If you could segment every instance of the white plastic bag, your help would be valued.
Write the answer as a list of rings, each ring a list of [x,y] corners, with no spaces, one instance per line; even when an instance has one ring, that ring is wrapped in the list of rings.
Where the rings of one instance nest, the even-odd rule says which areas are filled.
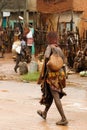
[[[12,46],[12,51],[13,53],[17,53],[20,54],[21,46],[21,42],[19,41],[15,41]]]
[[[21,46],[17,46],[16,51],[19,55],[21,51]]]

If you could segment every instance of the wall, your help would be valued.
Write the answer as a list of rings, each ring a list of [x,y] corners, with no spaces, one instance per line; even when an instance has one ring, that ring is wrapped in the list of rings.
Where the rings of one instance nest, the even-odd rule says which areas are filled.
[[[58,16],[60,13],[60,17],[59,22],[63,22],[66,21],[64,22],[70,21],[71,17],[71,11],[73,11],[73,19],[76,27],[77,26],[79,28],[80,34],[82,37],[84,30],[87,30],[87,0],[66,0],[63,2],[59,2],[56,4],[52,4],[51,2],[45,3],[47,2],[43,2],[43,0],[37,0],[37,8],[39,12],[43,13],[47,14],[45,13],[50,13],[54,15],[55,16],[50,16],[51,18],[51,20],[53,24],[54,29],[58,28],[55,26],[57,26]],[[47,21],[48,23],[49,25],[49,21]]]
[[[27,9],[30,11],[36,11],[37,9],[37,0],[27,0],[27,4],[28,2],[27,6],[28,4]]]
[[[85,18],[87,20],[87,0],[73,0],[73,6],[75,11],[83,11],[82,14],[81,18],[80,16],[81,20],[79,25],[80,29],[80,31],[82,34],[84,30],[87,30],[87,22],[86,23]]]
[[[48,2],[43,2],[43,0],[37,0],[37,8],[39,12],[48,13],[59,13],[67,10],[71,10],[72,8],[72,2],[74,1],[70,0],[63,0],[63,2],[57,2],[55,5],[52,1],[52,3],[50,2],[46,3]]]
[[[85,11],[86,8],[87,10],[87,0],[73,0],[73,10],[76,11]]]
[[[26,8],[26,0],[5,0],[5,2],[3,4],[3,0],[0,0],[0,5],[1,3],[0,7],[1,6],[4,4],[4,5],[2,9],[4,11],[8,11],[15,12],[19,10],[23,10],[22,11]],[[5,5],[5,3],[6,3],[6,4]]]

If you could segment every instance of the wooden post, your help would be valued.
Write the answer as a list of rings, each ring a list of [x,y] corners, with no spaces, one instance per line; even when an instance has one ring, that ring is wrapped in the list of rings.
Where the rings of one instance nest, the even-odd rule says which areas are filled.
[[[58,16],[57,27],[57,31],[59,35],[59,25],[60,13]]]
[[[73,31],[73,11],[71,11],[71,16],[70,27],[70,31]]]

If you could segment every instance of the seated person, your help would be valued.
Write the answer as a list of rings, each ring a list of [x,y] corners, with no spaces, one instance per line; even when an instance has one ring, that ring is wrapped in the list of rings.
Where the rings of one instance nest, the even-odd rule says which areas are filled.
[[[76,72],[79,72],[83,70],[84,68],[82,64],[83,53],[80,51],[79,51],[74,59],[74,62],[73,67]]]

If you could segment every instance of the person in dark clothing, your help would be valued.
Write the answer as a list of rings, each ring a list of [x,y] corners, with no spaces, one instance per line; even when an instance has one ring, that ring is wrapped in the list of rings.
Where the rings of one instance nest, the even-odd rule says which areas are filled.
[[[73,68],[74,59],[76,55],[76,46],[74,34],[72,32],[68,32],[67,38],[68,52],[67,58],[68,66],[71,68]]]
[[[0,30],[0,51],[1,55],[0,58],[4,58],[5,51],[5,47],[3,37],[4,39],[3,30]]]
[[[17,70],[19,66],[19,62],[21,61],[21,55],[17,53],[16,60],[16,64],[14,68],[14,69],[17,74]]]
[[[16,42],[19,42],[19,46],[21,47],[19,54],[17,51],[16,62],[16,64],[14,68],[14,69],[17,74],[17,70],[19,67],[19,63],[20,61],[25,62],[23,61],[27,62],[25,61],[26,57],[26,44],[22,37],[22,36],[19,35],[18,37],[18,41]]]
[[[79,51],[74,59],[73,68],[75,72],[79,72],[84,70],[83,63],[82,58],[83,60],[83,53],[80,51]]]
[[[87,47],[84,49],[82,61],[84,68],[84,70],[87,70]]]
[[[21,36],[19,34],[18,39],[13,43],[16,44],[17,44],[16,51],[15,49],[16,53],[16,63],[14,69],[14,70],[17,74],[17,70],[19,66],[18,65],[21,60],[21,42],[20,38]],[[18,52],[17,49],[19,46],[20,48],[20,50]]]
[[[46,49],[44,57],[44,61],[42,69],[38,82],[38,84],[41,84],[41,90],[43,94],[41,100],[40,99],[40,104],[41,104],[45,105],[45,109],[44,111],[38,110],[37,113],[44,119],[46,119],[48,111],[50,108],[52,104],[53,100],[54,100],[56,106],[58,111],[59,111],[60,114],[62,119],[55,124],[57,125],[67,125],[68,123],[68,122],[64,113],[62,106],[61,101],[60,99],[67,94],[63,91],[63,89],[66,85],[66,76],[63,68],[61,68],[57,71],[56,72],[51,70],[47,67],[47,64],[50,58],[51,54],[56,54],[56,55],[61,57],[63,60],[64,63],[64,55],[62,51],[58,45],[58,40],[57,33],[55,32],[49,32],[47,36],[48,44],[47,48]]]

